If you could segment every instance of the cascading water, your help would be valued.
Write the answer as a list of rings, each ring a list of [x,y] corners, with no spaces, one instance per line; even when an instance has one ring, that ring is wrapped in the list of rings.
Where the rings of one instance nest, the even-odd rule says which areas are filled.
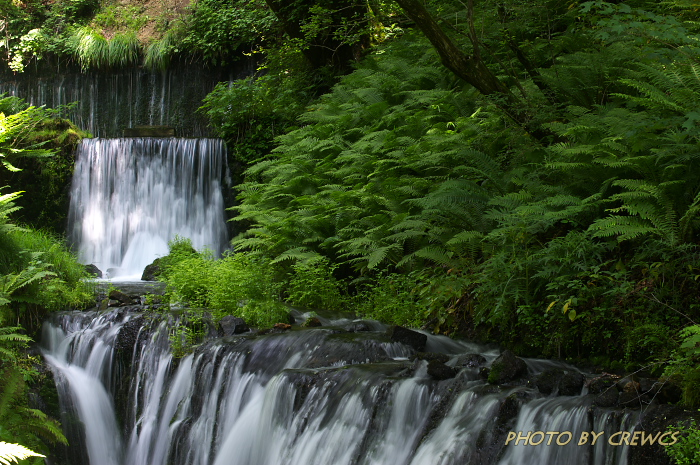
[[[455,378],[439,382],[428,376],[425,361],[408,362],[415,350],[402,344],[389,342],[380,331],[354,332],[351,322],[334,321],[335,326],[259,336],[247,335],[210,339],[192,354],[178,360],[173,357],[169,347],[168,329],[174,322],[172,315],[157,316],[112,308],[109,312],[64,313],[44,326],[45,354],[54,371],[66,416],[78,416],[83,426],[69,438],[77,457],[86,457],[82,464],[164,465],[169,464],[214,465],[362,465],[601,464],[625,465],[627,447],[610,447],[602,440],[594,447],[575,444],[582,431],[602,431],[607,439],[613,432],[633,429],[637,413],[593,408],[587,396],[543,397],[537,390],[524,386],[490,386],[479,376],[478,368],[463,367]],[[567,445],[538,446],[504,445],[508,431],[570,431],[575,439]],[[490,363],[498,353],[431,335],[426,350],[448,353],[454,365],[461,353],[481,352]],[[542,363],[528,361],[530,373],[539,369]]]
[[[0,94],[5,93],[23,98],[30,104],[36,106],[46,105],[52,109],[76,103],[63,112],[64,116],[96,137],[121,137],[123,128],[141,125],[164,125],[174,127],[180,137],[206,137],[210,134],[206,117],[195,111],[202,105],[202,100],[221,81],[231,81],[251,74],[256,70],[253,61],[243,61],[234,69],[208,69],[205,74],[200,67],[182,65],[171,67],[167,70],[150,72],[140,67],[107,72],[91,71],[82,72],[78,67],[63,68],[58,74],[56,68],[48,66],[18,74],[5,73],[0,75]]]
[[[145,267],[155,259],[168,253],[167,242],[178,236],[190,239],[197,250],[207,247],[217,255],[223,251],[227,243],[222,183],[226,175],[226,151],[222,141],[213,139],[151,138],[129,138],[107,139],[83,139],[78,148],[72,186],[69,216],[69,236],[83,263],[94,264],[112,277],[139,279]]]

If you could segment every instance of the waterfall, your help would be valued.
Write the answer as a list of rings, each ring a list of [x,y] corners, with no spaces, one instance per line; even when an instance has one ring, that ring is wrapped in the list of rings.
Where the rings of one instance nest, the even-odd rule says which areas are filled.
[[[139,279],[145,267],[155,259],[168,253],[167,242],[178,236],[190,239],[197,251],[207,247],[217,255],[223,251],[227,243],[222,184],[226,169],[226,152],[223,141],[212,139],[152,138],[126,138],[108,139],[83,139],[78,148],[72,185],[69,215],[69,237],[83,263],[93,264],[113,277]]]
[[[0,95],[4,93],[25,99],[30,105],[57,108],[75,103],[62,114],[95,137],[121,137],[123,128],[141,125],[163,125],[175,127],[178,137],[205,137],[209,135],[206,118],[196,111],[202,104],[202,100],[221,81],[230,81],[252,74],[255,69],[253,61],[246,63],[241,63],[236,70],[209,69],[204,74],[201,68],[183,65],[160,72],[150,72],[141,68],[131,68],[106,72],[93,71],[83,72],[77,67],[69,67],[59,71],[49,66],[19,74],[0,73]]]
[[[44,325],[45,354],[57,381],[65,414],[81,418],[82,431],[68,438],[77,456],[88,457],[75,465],[99,464],[148,465],[184,464],[193,465],[357,465],[608,464],[625,465],[628,447],[609,447],[602,440],[594,447],[575,444],[582,431],[602,431],[604,439],[619,430],[632,431],[637,420],[637,413],[593,408],[589,396],[544,397],[535,389],[525,386],[490,386],[479,376],[478,368],[461,368],[456,378],[438,382],[427,376],[426,361],[409,362],[413,349],[387,340],[380,331],[358,333],[334,326],[260,336],[249,335],[210,339],[191,354],[181,359],[174,359],[169,348],[168,329],[175,321],[172,315],[153,316],[113,309],[104,313],[63,313]],[[575,440],[566,445],[539,446],[505,445],[507,432],[516,431],[570,431]],[[438,336],[429,336],[428,346],[444,348],[454,362],[460,354],[478,351],[490,362],[498,353]],[[81,405],[91,405],[91,414]],[[528,363],[531,371],[538,363]],[[518,403],[519,411],[509,408]]]

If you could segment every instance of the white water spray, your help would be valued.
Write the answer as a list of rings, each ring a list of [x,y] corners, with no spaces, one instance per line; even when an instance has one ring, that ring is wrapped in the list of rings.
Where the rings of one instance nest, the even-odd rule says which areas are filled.
[[[212,139],[153,138],[134,138],[102,139],[84,139],[79,146],[71,193],[69,220],[69,235],[83,263],[94,264],[111,278],[140,279],[143,269],[156,258],[168,254],[168,242],[178,236],[189,238],[197,250],[208,248],[218,255],[226,248],[227,239],[222,188],[226,167],[226,153],[223,141]]]

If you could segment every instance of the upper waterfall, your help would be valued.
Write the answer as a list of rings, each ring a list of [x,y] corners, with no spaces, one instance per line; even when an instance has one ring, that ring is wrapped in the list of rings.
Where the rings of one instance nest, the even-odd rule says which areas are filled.
[[[221,81],[231,81],[253,73],[250,64],[244,63],[236,69],[209,69],[203,73],[201,67],[188,66],[176,67],[163,71],[150,71],[139,68],[128,68],[107,73],[96,71],[81,72],[75,67],[65,69],[58,73],[53,69],[40,69],[18,75],[0,74],[0,95],[5,93],[25,99],[30,105],[37,106],[45,105],[52,108],[76,103],[63,113],[79,127],[91,133],[96,137],[121,137],[123,128],[141,125],[162,125],[174,127],[179,137],[207,137],[209,133],[206,118],[196,111],[202,104],[202,100]]]
[[[177,236],[189,238],[196,249],[207,247],[219,255],[227,245],[222,186],[226,168],[226,151],[222,141],[215,139],[153,138],[123,138],[107,139],[84,139],[78,148],[71,192],[68,234],[82,262],[95,264],[102,270],[110,270],[109,276],[139,279],[145,266],[158,257],[168,254],[167,242]]]

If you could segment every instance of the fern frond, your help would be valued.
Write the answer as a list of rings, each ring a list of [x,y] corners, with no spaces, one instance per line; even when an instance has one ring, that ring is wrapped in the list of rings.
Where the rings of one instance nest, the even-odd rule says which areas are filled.
[[[46,457],[43,455],[35,452],[21,445],[3,442],[0,442],[0,463],[7,465],[11,465],[11,463],[17,463],[22,460],[32,457]]]

